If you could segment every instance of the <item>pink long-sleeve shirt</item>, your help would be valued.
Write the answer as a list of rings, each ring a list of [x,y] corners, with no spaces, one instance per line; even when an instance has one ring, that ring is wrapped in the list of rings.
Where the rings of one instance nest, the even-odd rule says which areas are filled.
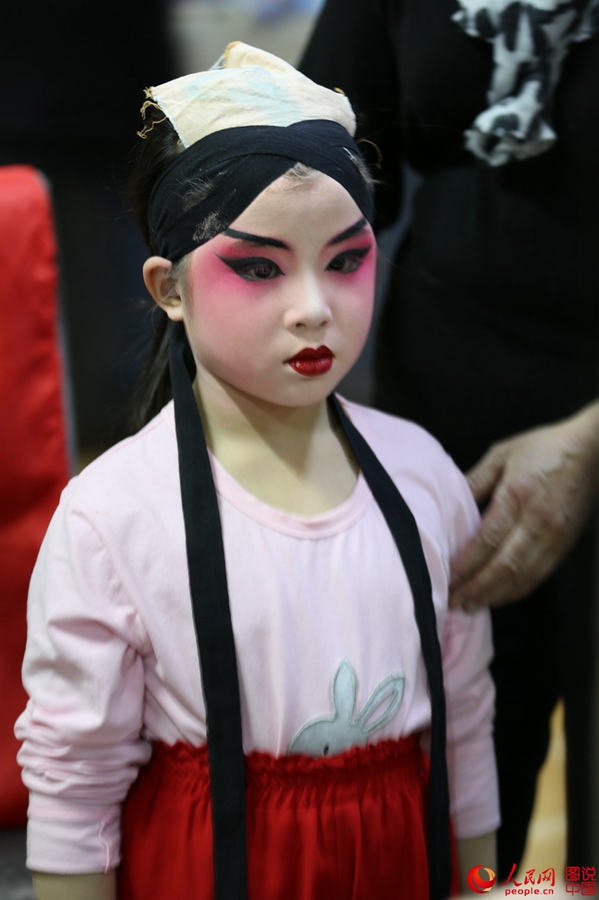
[[[144,430],[105,453],[67,486],[44,541],[32,579],[29,600],[29,634],[23,672],[30,702],[16,723],[23,777],[30,791],[28,866],[40,871],[73,873],[108,870],[120,861],[120,806],[139,768],[151,756],[151,741],[206,743],[206,722],[188,581],[172,402]],[[265,750],[277,756],[294,750],[310,722],[342,715],[335,707],[343,700],[348,729],[358,743],[400,737],[428,729],[430,705],[411,593],[392,537],[363,477],[347,501],[327,513],[303,518],[272,508],[249,494],[212,458],[222,522],[230,601],[240,676],[244,751]],[[475,530],[479,516],[465,480],[435,440],[413,424],[344,401],[345,408],[396,483],[416,518],[431,577],[443,658],[448,711],[448,758],[452,814],[457,837],[465,838],[495,830],[499,821],[492,729],[494,691],[487,667],[492,654],[489,615],[447,611],[449,559]]]

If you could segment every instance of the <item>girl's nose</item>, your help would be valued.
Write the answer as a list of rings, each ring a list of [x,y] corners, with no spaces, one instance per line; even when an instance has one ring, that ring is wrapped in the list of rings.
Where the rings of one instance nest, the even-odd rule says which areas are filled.
[[[297,286],[293,292],[286,315],[286,325],[291,331],[303,328],[308,330],[321,328],[331,320],[331,310],[323,287],[312,279],[305,279],[300,286]]]

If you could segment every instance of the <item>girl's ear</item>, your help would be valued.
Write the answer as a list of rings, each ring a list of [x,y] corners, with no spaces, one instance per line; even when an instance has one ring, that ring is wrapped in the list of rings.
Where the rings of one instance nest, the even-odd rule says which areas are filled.
[[[153,256],[146,260],[143,266],[143,276],[146,287],[154,300],[172,321],[183,321],[183,306],[179,282],[172,278],[172,262],[163,257]]]

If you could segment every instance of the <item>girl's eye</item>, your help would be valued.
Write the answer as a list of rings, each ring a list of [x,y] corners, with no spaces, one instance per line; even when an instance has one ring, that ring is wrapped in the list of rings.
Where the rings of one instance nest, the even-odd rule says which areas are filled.
[[[327,268],[330,271],[342,274],[351,274],[359,269],[364,259],[370,251],[371,247],[359,248],[344,252],[335,257],[329,264]]]
[[[245,280],[256,282],[266,281],[277,277],[282,274],[280,268],[273,262],[267,259],[261,258],[229,258],[220,256],[218,257],[238,275]]]

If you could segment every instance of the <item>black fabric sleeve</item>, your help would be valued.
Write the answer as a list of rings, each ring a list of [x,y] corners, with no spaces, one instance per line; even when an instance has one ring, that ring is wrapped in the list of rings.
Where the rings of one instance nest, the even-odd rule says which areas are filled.
[[[311,79],[332,89],[339,88],[348,96],[357,117],[357,141],[372,141],[380,151],[383,160],[380,169],[371,164],[377,160],[377,152],[365,142],[360,148],[370,163],[373,175],[379,184],[376,193],[376,228],[390,225],[397,216],[400,204],[401,160],[399,118],[399,91],[396,64],[390,32],[398,10],[389,8],[384,0],[326,0],[301,58],[298,68]],[[399,0],[389,0],[389,7],[398,6]]]

